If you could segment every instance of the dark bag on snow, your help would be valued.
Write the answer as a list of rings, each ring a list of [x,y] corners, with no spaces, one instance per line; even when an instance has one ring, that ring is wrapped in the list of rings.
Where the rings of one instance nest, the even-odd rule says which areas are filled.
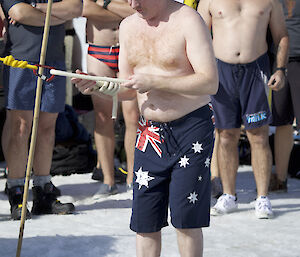
[[[78,120],[77,114],[71,106],[67,105],[65,107],[65,112],[59,113],[56,124],[56,141],[53,153],[52,163],[50,171],[51,175],[69,175],[73,173],[87,173],[91,172],[96,164],[97,157],[96,153],[93,149],[91,136],[86,129]]]

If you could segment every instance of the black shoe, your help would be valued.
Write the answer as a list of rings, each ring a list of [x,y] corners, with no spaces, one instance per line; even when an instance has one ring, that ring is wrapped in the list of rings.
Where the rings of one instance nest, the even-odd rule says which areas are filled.
[[[11,212],[11,218],[14,220],[19,220],[21,219],[22,209],[23,196],[24,190],[24,186],[16,186],[9,189],[7,187],[7,195],[8,193],[9,202],[11,206],[10,210]],[[29,210],[26,207],[26,219],[30,219],[31,217]]]
[[[51,185],[52,183],[53,188],[53,192],[57,197],[60,196],[61,196],[61,192],[59,188],[58,188],[54,185],[53,184],[50,180]]]
[[[126,182],[127,173],[128,172],[123,169],[124,168],[118,167],[118,169],[115,165],[114,175],[115,183],[121,183],[121,184]],[[103,173],[101,168],[94,167],[92,175],[91,179],[92,178],[94,180],[103,182]]]
[[[103,173],[101,168],[94,167],[92,175],[91,179],[92,178],[94,180],[98,181],[102,181],[103,183]]]
[[[62,203],[58,201],[54,191],[53,184],[51,183],[47,183],[43,188],[39,186],[35,186],[32,188],[33,196],[33,206],[31,211],[33,215],[54,214],[71,214],[74,212],[75,208],[73,204],[71,203]]]
[[[115,183],[120,184],[126,183],[127,173],[129,173],[120,166],[117,168],[116,166],[115,171],[115,176],[114,174],[115,182]]]
[[[53,184],[51,181],[50,182],[53,186],[53,191],[56,196],[61,196],[61,192],[60,189],[59,189],[54,185]],[[8,188],[7,183],[6,181],[4,192],[7,196],[8,194]]]

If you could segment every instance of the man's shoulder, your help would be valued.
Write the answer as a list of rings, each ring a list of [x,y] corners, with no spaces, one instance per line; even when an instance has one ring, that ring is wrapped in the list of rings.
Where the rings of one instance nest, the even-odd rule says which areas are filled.
[[[200,18],[200,14],[194,9],[191,7],[186,5],[182,5],[179,9],[174,12],[176,19],[180,19],[180,21],[185,22],[183,21],[188,21],[194,19],[198,19]]]
[[[126,17],[126,18],[123,19],[120,25],[120,29],[123,28],[123,29],[132,25],[132,24],[136,24],[140,20],[137,14],[135,13],[131,15]]]
[[[184,5],[176,12],[176,15],[174,16],[174,20],[177,22],[181,23],[179,24],[186,28],[187,27],[195,27],[193,26],[197,23],[203,23],[204,25],[204,22],[201,16],[196,10],[191,7]]]

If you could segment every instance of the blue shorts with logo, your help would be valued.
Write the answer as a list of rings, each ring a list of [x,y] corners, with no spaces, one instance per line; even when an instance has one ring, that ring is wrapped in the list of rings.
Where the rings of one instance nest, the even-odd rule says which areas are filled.
[[[240,128],[242,122],[247,130],[263,126],[272,122],[272,117],[268,102],[268,88],[267,83],[270,76],[270,67],[268,55],[264,54],[254,61],[246,64],[229,64],[217,59],[217,63],[219,75],[219,88],[216,95],[211,96],[211,100],[213,107],[216,128],[223,129]]]
[[[37,82],[37,76],[35,76],[32,70],[28,69],[14,68],[5,65],[3,73],[4,87],[6,99],[6,108],[13,110],[34,110]],[[48,82],[43,82],[42,88],[41,103],[40,110],[44,112],[56,113],[64,111],[65,104],[66,86],[66,78],[61,76],[56,76],[52,81]],[[53,67],[60,70],[65,70],[65,63],[61,61],[57,61],[46,63],[46,65]],[[44,75],[50,77],[49,69],[44,69]]]
[[[214,127],[211,120],[212,112],[208,106],[208,104],[176,120],[164,123],[147,120],[141,118],[139,122],[135,152],[134,175],[134,187],[132,214],[131,219],[130,228],[137,233],[147,233],[158,232],[163,227],[168,225],[168,206],[170,206],[171,222],[175,228],[197,228],[209,226],[210,216],[210,163],[213,146],[213,135]]]

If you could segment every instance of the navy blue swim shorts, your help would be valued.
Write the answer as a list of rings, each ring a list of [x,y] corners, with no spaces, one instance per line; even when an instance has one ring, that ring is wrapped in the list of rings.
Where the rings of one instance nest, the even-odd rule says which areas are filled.
[[[219,76],[219,88],[216,95],[211,96],[211,100],[213,107],[216,128],[223,129],[240,128],[243,122],[245,129],[250,129],[257,128],[272,122],[272,117],[268,101],[268,88],[267,83],[270,76],[270,67],[268,55],[264,54],[256,60],[250,63],[244,64],[229,64],[217,59],[217,63]]]
[[[147,233],[158,232],[163,227],[168,225],[168,206],[170,206],[171,223],[176,228],[182,229],[208,227],[210,219],[210,163],[213,146],[213,135],[214,127],[211,120],[212,112],[208,106],[206,105],[176,120],[164,123],[147,120],[141,118],[139,122],[135,152],[134,175],[134,189],[132,213],[130,229],[138,233]]]
[[[4,81],[4,87],[6,99],[6,108],[13,110],[34,110],[37,82],[37,78],[30,69],[13,68],[5,65],[3,74],[4,73],[3,77]],[[44,112],[56,113],[64,111],[66,91],[66,78],[61,76],[56,76],[52,81],[48,82],[43,82],[42,89],[41,103],[40,110]],[[65,63],[56,61],[45,64],[60,70],[65,70]],[[51,76],[48,69],[44,69],[44,73],[47,77]]]

